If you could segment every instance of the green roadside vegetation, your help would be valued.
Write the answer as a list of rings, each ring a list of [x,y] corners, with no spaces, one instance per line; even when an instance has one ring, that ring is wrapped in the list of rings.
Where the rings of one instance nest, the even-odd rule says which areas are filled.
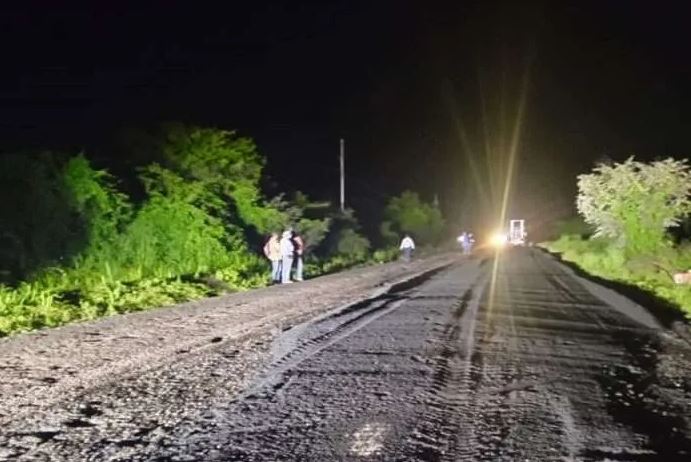
[[[600,164],[590,173],[579,176],[577,206],[582,219],[564,222],[558,239],[541,244],[551,252],[559,253],[563,259],[574,263],[587,272],[602,278],[634,285],[667,301],[678,308],[691,318],[691,284],[675,284],[673,275],[691,270],[691,222],[688,217],[691,212],[691,172],[686,161],[668,159],[647,163],[637,162],[632,158],[622,163]]]
[[[85,154],[72,155],[52,152],[8,154],[0,155],[0,188],[3,206],[0,210],[0,337],[8,334],[198,299],[217,294],[265,286],[269,281],[268,263],[260,252],[267,235],[290,226],[302,235],[306,245],[305,273],[310,277],[337,271],[357,265],[390,261],[398,257],[397,241],[401,232],[424,230],[420,244],[435,244],[444,223],[436,207],[420,201],[416,194],[406,192],[385,210],[387,232],[379,249],[373,250],[369,239],[362,235],[353,211],[340,212],[324,202],[315,202],[302,193],[267,198],[261,190],[265,161],[251,139],[220,129],[171,124],[137,138],[131,149],[136,150],[137,164],[117,169],[117,174],[99,166]]]

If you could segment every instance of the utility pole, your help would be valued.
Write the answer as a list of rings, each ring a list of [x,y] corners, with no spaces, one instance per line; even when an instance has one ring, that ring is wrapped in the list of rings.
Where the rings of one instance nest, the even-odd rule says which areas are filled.
[[[345,183],[344,160],[344,140],[342,137],[340,140],[340,208],[342,213],[346,212],[345,211]]]

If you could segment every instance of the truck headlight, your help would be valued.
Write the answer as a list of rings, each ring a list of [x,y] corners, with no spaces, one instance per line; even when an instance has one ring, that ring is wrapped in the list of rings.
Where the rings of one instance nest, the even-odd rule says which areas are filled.
[[[490,240],[490,244],[495,247],[501,247],[505,246],[507,242],[507,235],[501,232],[497,232],[491,236]]]

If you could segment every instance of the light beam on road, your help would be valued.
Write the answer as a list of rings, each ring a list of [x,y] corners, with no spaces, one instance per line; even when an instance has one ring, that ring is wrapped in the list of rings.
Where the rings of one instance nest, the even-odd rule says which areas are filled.
[[[386,428],[383,425],[375,423],[366,423],[363,427],[353,434],[353,442],[351,446],[351,452],[358,456],[365,457],[372,456],[383,448],[384,437]]]
[[[523,77],[511,136],[511,140],[508,151],[506,154],[508,158],[507,163],[507,168],[504,178],[504,184],[499,217],[499,224],[498,229],[504,229],[506,225],[508,204],[514,175],[517,154],[520,143],[522,128],[524,123],[525,111],[528,90],[529,74],[529,67],[526,67]],[[496,298],[496,285],[502,252],[500,247],[495,247],[494,252],[494,258],[490,283],[488,306],[488,319],[492,314]]]

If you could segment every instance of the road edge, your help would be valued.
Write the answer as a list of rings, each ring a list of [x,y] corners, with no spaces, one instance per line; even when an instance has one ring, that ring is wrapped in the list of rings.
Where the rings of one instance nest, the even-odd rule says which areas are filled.
[[[691,346],[691,324],[684,314],[667,301],[634,285],[622,283],[622,282],[603,278],[593,274],[589,273],[575,263],[564,260],[560,254],[552,252],[542,247],[537,247],[541,253],[548,257],[552,262],[559,265],[573,277],[591,294],[636,321],[648,327],[660,330],[666,329],[674,333]],[[653,323],[641,322],[641,318],[649,316]],[[639,314],[634,316],[633,311]]]

